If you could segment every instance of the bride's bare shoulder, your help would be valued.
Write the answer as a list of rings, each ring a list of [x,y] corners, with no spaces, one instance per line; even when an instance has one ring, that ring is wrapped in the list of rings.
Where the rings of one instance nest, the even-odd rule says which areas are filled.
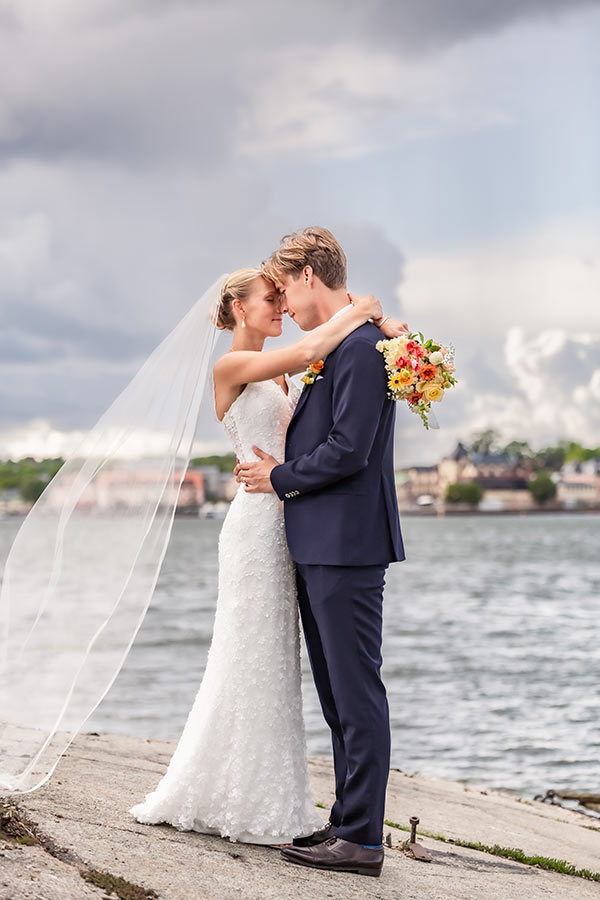
[[[217,359],[213,367],[213,376],[222,376],[233,369],[234,365],[233,357],[235,356],[236,351],[227,351],[224,355]]]
[[[214,363],[213,370],[213,377],[228,378],[230,374],[235,373],[238,369],[241,363],[245,363],[250,359],[260,355],[260,351],[242,350],[229,350]]]

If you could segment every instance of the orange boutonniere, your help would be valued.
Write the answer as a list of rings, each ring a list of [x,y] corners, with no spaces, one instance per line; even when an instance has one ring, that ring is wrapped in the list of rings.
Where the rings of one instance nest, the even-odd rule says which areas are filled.
[[[318,377],[322,377],[321,373],[324,367],[324,360],[320,360],[311,364],[303,375],[301,379],[305,386],[311,385]]]

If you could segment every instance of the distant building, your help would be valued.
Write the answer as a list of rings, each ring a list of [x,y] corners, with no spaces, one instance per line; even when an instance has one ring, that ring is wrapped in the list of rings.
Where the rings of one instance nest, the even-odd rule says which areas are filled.
[[[485,454],[475,453],[470,456],[469,463],[463,472],[463,476],[478,483],[485,491],[479,505],[479,509],[523,509],[532,508],[535,504],[528,486],[532,467],[525,461],[509,456],[504,453],[491,453]]]
[[[9,488],[0,489],[0,517],[12,515],[22,515],[27,513],[31,506],[31,504],[23,500],[17,487]]]
[[[204,478],[205,492],[205,500],[211,502],[228,501],[232,500],[236,492],[238,485],[232,472],[222,472],[217,465],[204,465],[195,467],[195,470],[201,472]]]
[[[434,503],[439,494],[439,477],[437,464],[428,466],[414,466],[401,469],[396,471],[396,488],[399,507],[400,511]],[[424,498],[431,498],[427,503],[423,502]]]
[[[469,455],[467,450],[463,444],[459,441],[454,451],[448,456],[443,458],[437,467],[439,478],[439,495],[441,499],[445,494],[447,486],[452,483],[472,480],[472,473],[469,472]],[[464,474],[467,468],[467,475]]]
[[[118,510],[139,509],[156,501],[156,484],[164,479],[164,473],[149,461],[132,461],[115,469],[106,468],[98,472],[95,477],[81,492],[78,487],[77,509],[82,510],[109,512]],[[165,506],[176,502],[176,512],[197,512],[205,499],[203,474],[190,468],[184,473],[181,468],[174,470],[166,485],[159,505]],[[52,508],[59,508],[67,499],[76,479],[80,477],[77,472],[62,477],[52,492]]]
[[[565,507],[576,508],[596,507],[600,505],[600,459],[591,459],[586,461],[565,463],[560,471],[557,487],[557,497]]]
[[[202,472],[192,468],[188,468],[183,478],[177,500],[176,513],[180,513],[191,512],[196,513],[205,500],[204,477]],[[174,480],[176,485],[181,477],[181,472],[175,473]]]
[[[396,472],[399,509],[412,509],[433,504],[439,511],[444,508],[446,491],[449,484],[474,481],[480,484],[485,492],[478,508],[486,510],[525,509],[534,505],[528,486],[531,470],[529,462],[511,457],[504,453],[470,453],[460,440],[453,451],[436,465],[406,467]]]

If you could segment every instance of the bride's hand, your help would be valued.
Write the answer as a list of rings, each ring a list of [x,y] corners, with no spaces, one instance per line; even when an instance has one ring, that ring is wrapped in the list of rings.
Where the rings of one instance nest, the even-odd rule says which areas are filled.
[[[387,338],[391,338],[398,337],[404,334],[409,334],[410,330],[406,322],[399,321],[390,317],[385,317],[384,321],[380,324],[378,326]],[[379,324],[376,321],[375,324]]]
[[[372,295],[368,295],[357,298],[352,295],[349,295],[355,308],[369,319],[378,320],[383,316],[382,308],[378,300]]]

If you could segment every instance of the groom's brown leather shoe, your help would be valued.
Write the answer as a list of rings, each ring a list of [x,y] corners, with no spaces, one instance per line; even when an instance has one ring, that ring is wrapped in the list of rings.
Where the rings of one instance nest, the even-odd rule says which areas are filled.
[[[384,852],[383,847],[379,849],[367,849],[358,844],[335,837],[332,837],[315,846],[306,848],[290,847],[283,848],[280,852],[288,861],[298,864],[325,870],[353,873],[378,877],[381,873],[384,859]]]
[[[310,847],[315,846],[321,843],[335,835],[335,828],[329,820],[324,827],[314,832],[310,835],[293,839],[293,845],[296,847]]]

